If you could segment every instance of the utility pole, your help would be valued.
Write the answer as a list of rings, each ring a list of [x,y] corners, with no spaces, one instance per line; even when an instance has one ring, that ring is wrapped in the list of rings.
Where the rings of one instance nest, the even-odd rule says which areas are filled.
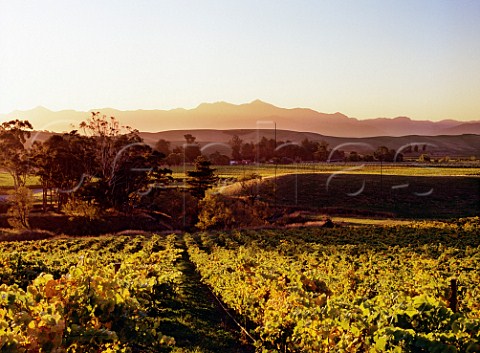
[[[274,208],[276,213],[277,211],[277,194],[276,189],[277,189],[276,185],[277,179],[277,170],[278,160],[276,156],[277,142],[277,126],[275,121],[274,123],[274,142],[275,152],[274,156],[275,160],[274,177]]]

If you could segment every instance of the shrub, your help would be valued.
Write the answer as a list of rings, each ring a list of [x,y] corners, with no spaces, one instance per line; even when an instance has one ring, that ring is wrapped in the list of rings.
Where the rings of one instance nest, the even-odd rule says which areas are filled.
[[[159,189],[154,190],[143,198],[141,206],[148,209],[152,215],[161,220],[169,225],[171,229],[183,229],[192,227],[197,221],[197,211],[198,203],[197,199],[188,192],[175,189]]]
[[[81,217],[86,219],[90,221],[100,218],[101,212],[100,208],[96,205],[87,201],[70,199],[63,207],[62,209],[65,215],[73,217]]]
[[[251,197],[231,197],[220,194],[209,194],[199,204],[200,209],[199,220],[197,227],[202,230],[211,229],[230,229],[240,227],[247,227],[262,226],[268,224],[268,219],[272,214],[268,203],[257,200]]]
[[[11,204],[10,208],[8,210],[7,215],[9,216],[8,221],[9,225],[16,229],[28,229],[30,228],[28,220],[29,214],[33,206],[33,195],[31,190],[22,186],[17,189],[9,192],[9,200]]]

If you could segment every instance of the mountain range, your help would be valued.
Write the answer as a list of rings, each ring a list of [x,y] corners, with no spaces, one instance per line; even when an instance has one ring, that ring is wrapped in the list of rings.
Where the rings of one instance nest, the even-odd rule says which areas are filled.
[[[70,131],[77,128],[80,122],[86,120],[93,111],[109,116],[114,116],[123,125],[127,125],[143,132],[155,132],[173,130],[214,129],[228,130],[235,129],[277,129],[320,134],[326,136],[361,138],[379,136],[388,136],[395,137],[411,135],[431,136],[446,135],[480,134],[480,121],[471,121],[467,122],[454,120],[431,121],[427,120],[414,120],[407,117],[379,118],[361,120],[347,116],[341,113],[328,114],[305,108],[286,109],[258,100],[249,103],[237,105],[225,102],[203,103],[194,109],[151,110],[145,110],[123,111],[110,108],[96,109],[86,112],[72,110],[52,111],[43,107],[39,107],[25,111],[15,111],[8,114],[0,114],[0,122],[15,119],[29,120],[36,130],[59,132]]]

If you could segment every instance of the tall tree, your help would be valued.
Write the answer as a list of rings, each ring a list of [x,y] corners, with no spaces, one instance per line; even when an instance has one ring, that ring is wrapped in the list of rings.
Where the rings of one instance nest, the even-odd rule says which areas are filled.
[[[267,139],[264,135],[261,140],[257,143],[256,148],[257,156],[257,161],[267,161],[274,157],[275,155],[276,144],[275,139]]]
[[[238,135],[234,135],[230,141],[229,142],[230,145],[232,150],[232,159],[236,161],[238,161],[242,160],[241,147],[242,149],[243,140],[238,137]]]
[[[94,138],[79,135],[77,131],[73,131],[62,135],[53,135],[42,144],[36,142],[32,148],[32,154],[35,161],[36,173],[41,179],[43,190],[43,198],[44,210],[47,205],[47,196],[49,192],[52,200],[54,195],[58,202],[59,209],[70,199],[75,198],[75,192],[84,187],[85,183],[89,181],[96,172],[97,168],[95,162],[96,153],[95,142]]]
[[[328,148],[329,144],[325,141],[322,140],[318,145],[317,151],[313,155],[315,160],[320,161],[327,161],[329,155],[329,151]]]
[[[7,171],[12,176],[15,190],[17,190],[26,184],[27,177],[30,171],[30,163],[27,149],[25,147],[26,140],[30,137],[33,126],[26,120],[17,120],[19,119],[5,122],[0,125],[0,167]]]
[[[112,176],[113,178],[107,188],[107,203],[118,209],[128,210],[144,195],[150,192],[152,187],[156,185],[162,185],[166,184],[171,180],[166,174],[172,174],[170,170],[161,168],[164,155],[154,150],[143,142],[133,143],[120,150],[112,167],[115,171]]]
[[[196,138],[190,134],[185,134],[184,137],[186,141],[185,145],[184,143],[184,148],[185,158],[187,162],[194,162],[201,154],[200,146],[199,146],[197,142],[195,142]]]
[[[312,161],[314,158],[314,154],[318,149],[318,142],[316,142],[312,141],[307,138],[306,137],[303,141],[302,139],[301,145],[303,148],[303,153],[304,155],[302,159]]]
[[[253,161],[255,160],[255,145],[252,143],[244,143],[241,150],[242,158],[246,160]]]
[[[113,207],[117,209],[128,209],[134,201],[149,190],[150,185],[154,184],[171,171],[160,167],[164,155],[156,152],[144,143],[136,130],[123,126],[113,117],[108,117],[93,112],[91,117],[80,125],[86,133],[90,134],[95,141],[97,169],[96,181],[89,190],[104,207]]]
[[[218,178],[215,174],[215,169],[211,169],[211,162],[204,157],[199,155],[195,161],[195,170],[187,172],[188,179],[187,182],[190,187],[190,191],[192,195],[200,199],[202,199],[205,195],[206,190],[214,186],[217,182]]]
[[[167,156],[172,152],[170,148],[171,142],[164,139],[159,139],[155,145],[155,150],[161,153],[166,157]]]

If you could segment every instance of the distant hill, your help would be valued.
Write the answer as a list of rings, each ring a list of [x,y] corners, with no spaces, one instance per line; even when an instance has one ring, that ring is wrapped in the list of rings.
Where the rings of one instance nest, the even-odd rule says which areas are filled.
[[[224,130],[239,129],[273,129],[275,125],[278,129],[294,131],[307,131],[328,136],[347,137],[399,136],[418,135],[430,136],[445,135],[480,134],[480,121],[466,122],[451,120],[446,120],[435,122],[426,120],[422,121],[413,120],[407,117],[366,119],[362,120],[352,118],[340,113],[328,114],[305,108],[285,109],[257,100],[250,103],[237,105],[223,102],[211,103],[204,103],[193,109],[149,110],[122,111],[110,108],[94,109],[108,116],[115,116],[121,123],[146,132],[153,132],[175,130],[220,129]],[[5,121],[13,119],[28,119],[36,129],[59,132],[72,130],[82,121],[89,117],[90,112],[83,112],[68,110],[54,112],[42,107],[26,111],[15,111],[9,114],[0,115],[0,121]]]
[[[347,152],[355,151],[364,154],[372,153],[378,147],[383,145],[393,149],[398,150],[408,145],[418,146],[420,154],[425,145],[426,152],[433,156],[460,156],[464,157],[473,156],[480,158],[480,135],[471,134],[430,136],[411,135],[398,137],[384,136],[351,138],[326,136],[314,133],[283,130],[276,130],[277,141],[300,143],[305,138],[314,141],[324,141],[328,143],[330,148],[338,147]],[[255,142],[261,137],[275,138],[275,130],[270,129],[260,130],[245,129],[225,130],[211,130],[207,129],[195,130],[179,130],[154,133],[143,132],[141,135],[146,143],[153,144],[160,139],[171,141],[173,145],[180,145],[184,143],[184,134],[192,134],[202,146],[207,146],[207,154],[217,151],[226,152],[221,144],[227,144],[234,135],[238,136],[245,142]]]
[[[277,141],[300,143],[305,138],[314,141],[324,141],[328,143],[330,148],[338,147],[347,152],[355,151],[362,154],[371,154],[373,150],[382,145],[398,150],[409,144],[418,146],[420,155],[425,144],[426,153],[434,156],[448,156],[453,157],[460,156],[464,157],[475,156],[480,159],[480,135],[469,134],[459,135],[424,136],[413,135],[398,137],[384,136],[357,138],[334,137],[321,135],[316,133],[281,130],[276,130]],[[275,138],[275,130],[271,129],[258,130],[254,129],[215,130],[210,129],[190,129],[186,130],[173,130],[153,133],[145,132],[139,133],[145,142],[153,146],[160,138],[171,142],[172,147],[185,143],[184,134],[192,134],[204,149],[207,155],[217,151],[222,153],[229,154],[230,150],[228,143],[235,134],[245,142],[255,142],[264,136],[268,138]],[[46,140],[53,133],[37,132],[32,135],[30,142],[34,139],[40,141]]]

